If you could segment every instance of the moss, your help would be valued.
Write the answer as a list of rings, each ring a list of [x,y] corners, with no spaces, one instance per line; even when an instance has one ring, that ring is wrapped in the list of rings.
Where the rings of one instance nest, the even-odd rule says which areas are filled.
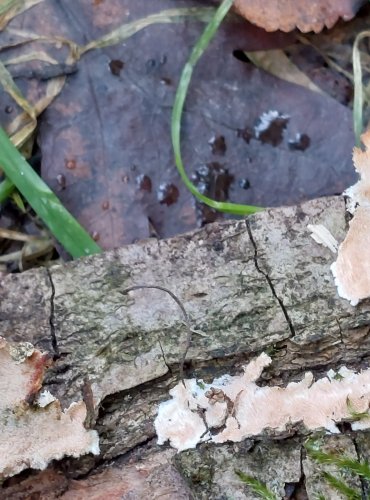
[[[210,454],[208,453],[206,445],[195,450],[190,450],[182,452],[175,457],[175,463],[177,467],[184,476],[191,484],[202,488],[202,490],[212,486],[216,463]]]
[[[111,290],[124,289],[126,285],[126,281],[131,277],[131,272],[126,269],[120,262],[112,262],[107,266],[107,270],[102,278],[103,283],[109,286],[107,287]]]

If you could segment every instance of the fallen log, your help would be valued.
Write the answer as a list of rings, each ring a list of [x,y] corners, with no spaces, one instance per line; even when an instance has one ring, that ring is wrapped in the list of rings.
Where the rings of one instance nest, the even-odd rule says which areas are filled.
[[[47,371],[44,386],[67,407],[84,396],[91,426],[99,432],[100,456],[87,455],[77,459],[66,458],[46,471],[24,479],[16,477],[4,483],[2,493],[7,498],[15,498],[45,483],[44,498],[51,498],[50,483],[70,498],[84,498],[105,482],[117,492],[117,498],[156,498],[149,484],[166,484],[164,495],[168,498],[255,498],[235,476],[235,468],[256,475],[283,496],[289,486],[305,489],[309,498],[328,487],[319,478],[319,469],[303,452],[302,443],[307,433],[299,426],[293,426],[288,433],[277,435],[270,431],[239,443],[216,445],[204,443],[195,449],[175,455],[174,450],[156,445],[154,422],[160,403],[169,399],[169,389],[179,382],[182,357],[187,346],[188,330],[178,305],[163,290],[141,289],[122,294],[127,288],[139,285],[155,285],[167,288],[176,294],[189,316],[193,332],[185,363],[185,377],[211,381],[217,376],[240,373],[242,366],[264,351],[270,355],[272,363],[262,374],[259,384],[285,387],[289,382],[302,380],[304,371],[311,370],[316,379],[344,365],[357,371],[368,367],[370,348],[370,300],[365,300],[355,307],[337,295],[330,267],[335,258],[332,252],[312,239],[307,224],[323,224],[338,241],[343,241],[347,228],[344,198],[333,197],[315,200],[295,207],[271,209],[243,220],[216,223],[189,234],[162,241],[148,240],[99,255],[45,269],[35,269],[19,275],[7,275],[0,283],[0,333],[7,341],[28,342],[54,356],[54,365]],[[352,456],[368,457],[370,442],[365,432],[331,437],[325,446],[344,449]],[[137,497],[123,496],[132,491]],[[106,470],[106,463],[115,460]]]

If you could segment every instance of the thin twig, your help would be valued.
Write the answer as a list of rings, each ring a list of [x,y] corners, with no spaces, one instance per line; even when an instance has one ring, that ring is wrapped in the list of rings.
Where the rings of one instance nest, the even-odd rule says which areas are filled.
[[[184,352],[180,361],[180,376],[181,380],[184,385],[184,365],[188,351],[190,347],[192,338],[192,330],[189,317],[182,303],[178,297],[170,290],[164,287],[157,285],[135,285],[125,289],[119,292],[126,295],[128,292],[140,289],[157,289],[168,293],[171,297],[177,304],[181,310],[184,318],[184,322],[186,325],[188,330],[186,342],[186,346]]]

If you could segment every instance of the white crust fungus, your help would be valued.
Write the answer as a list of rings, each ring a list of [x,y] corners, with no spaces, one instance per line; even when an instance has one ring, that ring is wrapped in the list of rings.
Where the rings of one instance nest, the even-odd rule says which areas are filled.
[[[98,433],[93,430],[86,430],[84,426],[87,410],[84,402],[72,403],[68,409],[62,411],[60,404],[47,390],[38,395],[41,386],[45,369],[50,363],[49,357],[25,343],[9,343],[4,339],[0,338],[0,479],[14,475],[27,468],[44,469],[51,460],[69,456],[77,457],[90,452],[95,454],[99,453]]]
[[[361,138],[365,148],[364,152],[358,148],[354,148],[353,157],[355,167],[360,176],[360,180],[354,185],[344,192],[350,199],[347,209],[354,215],[349,225],[349,230],[345,239],[339,247],[337,260],[331,267],[338,290],[339,296],[349,300],[354,307],[361,300],[370,296],[370,255],[369,251],[370,235],[370,129]]]
[[[353,420],[354,412],[362,413],[368,411],[370,400],[370,369],[357,374],[343,366],[336,375],[331,369],[327,377],[314,381],[312,373],[307,372],[299,383],[293,382],[284,387],[259,387],[256,382],[265,367],[271,363],[271,358],[264,353],[244,367],[244,374],[237,376],[225,376],[216,380],[211,384],[205,384],[194,379],[188,380],[175,386],[170,392],[172,399],[161,404],[155,421],[158,443],[162,444],[169,440],[171,445],[179,451],[195,447],[199,443],[205,441],[216,443],[223,443],[227,441],[238,442],[250,437],[260,435],[267,431],[278,434],[282,433],[293,425],[303,424],[308,430],[324,429],[331,433],[338,433],[337,422]],[[353,428],[370,428],[370,417],[353,424]]]
[[[370,296],[370,208],[366,207],[358,207],[353,218],[349,224],[349,229],[345,239],[342,243],[339,248],[337,261],[331,265],[331,269],[334,276],[338,291],[339,296],[349,300],[353,306],[357,305],[360,300]]]

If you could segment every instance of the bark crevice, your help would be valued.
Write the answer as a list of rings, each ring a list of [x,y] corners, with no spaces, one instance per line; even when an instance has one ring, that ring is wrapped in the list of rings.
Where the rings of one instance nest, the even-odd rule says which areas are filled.
[[[271,292],[273,296],[277,301],[282,311],[288,325],[291,334],[291,338],[295,337],[296,334],[294,326],[292,321],[281,297],[279,297],[276,291],[272,281],[268,273],[263,270],[259,263],[259,259],[258,248],[255,240],[253,236],[251,226],[249,221],[247,218],[246,225],[247,231],[252,245],[254,249],[254,257],[253,257],[256,270],[265,278],[270,288]]]
[[[55,320],[55,301],[54,303],[55,295],[55,287],[50,269],[46,268],[47,275],[50,283],[51,292],[50,297],[50,310],[49,321],[50,327],[51,343],[54,353],[54,357],[55,359],[59,358],[60,354],[56,333]]]
[[[370,489],[370,487],[369,483],[363,476],[359,475],[359,479],[361,487],[361,496],[362,500],[366,500],[369,499]],[[352,440],[357,458],[358,461],[360,462],[362,458],[359,445],[355,437],[353,437]]]
[[[161,342],[160,338],[158,338],[158,341],[163,358],[164,363],[167,367],[170,374],[172,374],[172,370],[168,362],[167,362],[165,353]]]

